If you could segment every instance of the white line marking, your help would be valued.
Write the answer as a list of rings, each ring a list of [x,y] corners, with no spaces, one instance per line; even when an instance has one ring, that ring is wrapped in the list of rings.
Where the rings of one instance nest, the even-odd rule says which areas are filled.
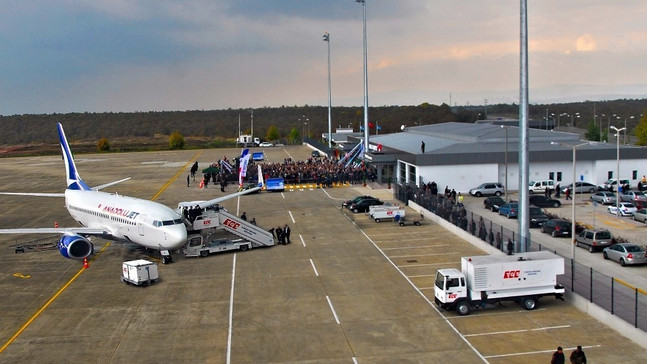
[[[430,274],[428,275],[412,275],[408,277],[410,278],[419,278],[430,277],[434,277],[435,275]]]
[[[555,351],[554,347],[553,349],[539,351],[527,352],[512,353],[508,354],[493,355],[485,356],[485,358],[498,358],[516,356],[526,355],[530,355],[544,353],[551,353]],[[591,346],[582,346],[583,350],[585,348],[590,348],[601,347],[601,345],[593,345]],[[577,347],[572,347],[570,348],[564,348],[563,347],[564,351],[575,350],[576,348]]]
[[[304,240],[302,235],[300,233],[299,236],[303,246],[306,247],[306,244]]]
[[[427,245],[425,246],[413,246],[403,247],[385,248],[381,248],[381,250],[386,251],[390,250],[405,249],[427,248],[441,247],[447,246],[449,245]]]
[[[329,297],[330,296],[326,296],[326,298],[328,302],[330,308],[332,312],[336,322],[339,326],[340,322],[337,315],[335,310]]]
[[[517,313],[527,313],[546,310],[546,308],[539,308],[531,311],[523,310],[518,310],[506,312],[480,314],[461,316],[455,316],[447,317],[448,319],[461,318],[474,318],[479,317],[492,316],[507,315]]]
[[[286,199],[285,198],[284,192],[281,192],[281,193],[282,198]]]
[[[309,259],[315,274],[318,278],[319,275],[315,265],[314,264],[313,260],[311,259]]]
[[[448,252],[450,253],[439,253],[425,254],[411,255],[391,256],[389,257],[392,258],[403,258],[420,257],[433,256],[452,255],[457,254],[453,252]]]
[[[232,342],[233,320],[233,307],[234,295],[235,281],[236,261],[236,257],[238,253],[234,252],[233,257],[232,276],[230,297],[229,312],[228,338],[227,343],[227,354],[226,363],[229,364],[231,361],[231,346]]]
[[[288,212],[290,216],[292,223],[295,224],[295,221],[293,216],[290,210]]]

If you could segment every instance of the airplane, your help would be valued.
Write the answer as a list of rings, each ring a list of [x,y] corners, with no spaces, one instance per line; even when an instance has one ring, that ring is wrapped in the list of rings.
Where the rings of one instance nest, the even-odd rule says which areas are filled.
[[[85,259],[95,251],[89,237],[98,237],[109,240],[134,243],[143,247],[159,250],[163,258],[163,263],[171,262],[170,251],[181,248],[186,242],[187,230],[182,217],[177,211],[154,201],[99,191],[102,189],[130,179],[130,177],[91,188],[82,179],[77,170],[72,153],[61,124],[57,123],[59,139],[66,171],[67,187],[64,193],[34,193],[0,192],[5,195],[39,196],[44,197],[65,197],[65,206],[72,217],[79,223],[81,227],[28,228],[0,229],[0,234],[19,234],[58,233],[63,234],[57,244],[57,248],[63,257],[71,259]],[[259,167],[259,179],[258,186],[247,190],[206,201],[200,201],[199,205],[203,208],[209,207],[231,198],[260,190],[263,186],[262,174]]]

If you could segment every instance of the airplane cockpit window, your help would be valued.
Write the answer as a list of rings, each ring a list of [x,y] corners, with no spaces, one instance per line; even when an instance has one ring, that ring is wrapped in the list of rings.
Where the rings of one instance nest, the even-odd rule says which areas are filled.
[[[163,225],[165,226],[176,225],[183,224],[183,223],[182,219],[176,219],[174,220],[169,220],[163,221]]]
[[[153,226],[158,227],[162,226],[162,223],[160,221],[156,220],[153,221]]]

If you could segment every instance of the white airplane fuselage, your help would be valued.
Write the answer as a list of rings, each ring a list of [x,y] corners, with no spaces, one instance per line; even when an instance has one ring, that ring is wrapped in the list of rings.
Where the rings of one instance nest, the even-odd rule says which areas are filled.
[[[99,191],[77,190],[68,189],[65,191],[66,207],[70,214],[77,222],[86,227],[105,230],[108,238],[116,240],[130,241],[145,247],[158,250],[173,250],[178,249],[186,243],[187,235],[186,227],[178,213],[169,207],[152,201]]]

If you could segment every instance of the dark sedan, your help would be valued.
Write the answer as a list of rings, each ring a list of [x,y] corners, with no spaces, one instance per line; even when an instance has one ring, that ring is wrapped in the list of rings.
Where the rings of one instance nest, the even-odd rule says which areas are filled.
[[[493,197],[489,197],[484,200],[484,206],[485,208],[494,212],[497,212],[501,206],[505,204],[506,202],[504,199],[499,196],[491,196]]]
[[[354,203],[356,203],[364,199],[377,199],[373,197],[368,195],[364,195],[362,196],[358,196],[351,200],[344,201],[342,204],[343,207],[347,207]]]
[[[363,199],[356,203],[354,203],[348,206],[349,209],[355,213],[362,212],[366,212],[368,211],[370,206],[377,205],[383,205],[383,202],[377,199]]]
[[[571,237],[572,227],[571,222],[566,220],[560,219],[550,219],[543,224],[541,230],[543,233],[547,233],[554,237]]]
[[[557,208],[561,206],[561,202],[558,200],[539,195],[529,196],[529,204],[539,207],[552,207]]]

